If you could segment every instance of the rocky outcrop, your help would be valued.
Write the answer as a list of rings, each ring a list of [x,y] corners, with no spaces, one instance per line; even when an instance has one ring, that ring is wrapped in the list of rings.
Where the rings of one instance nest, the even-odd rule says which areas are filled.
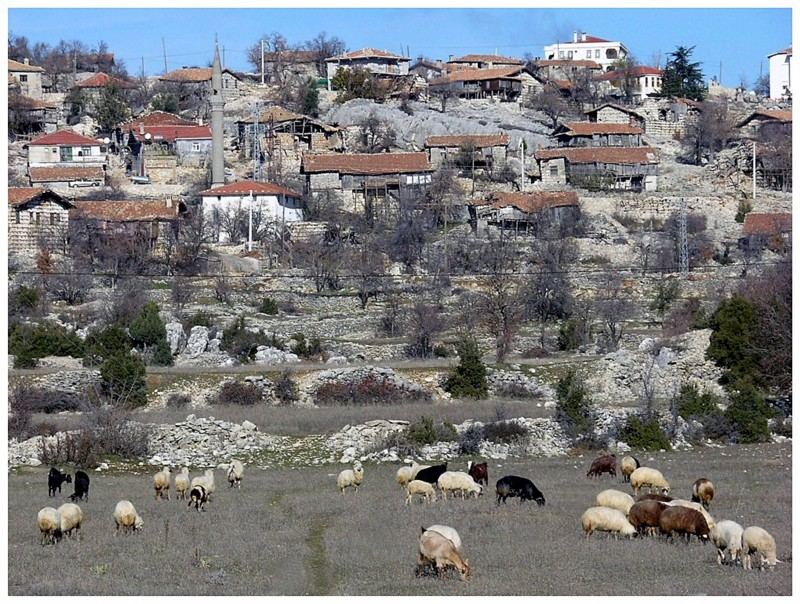
[[[207,327],[195,325],[191,330],[184,353],[188,358],[195,358],[205,351],[209,341],[209,331]]]
[[[255,363],[260,364],[271,365],[292,363],[296,363],[300,362],[300,358],[296,354],[288,352],[269,346],[260,345],[257,348],[255,355]]]
[[[180,322],[174,321],[175,322],[170,322],[165,325],[167,340],[172,354],[175,355],[180,353],[186,345],[187,341],[186,335],[183,326]]]

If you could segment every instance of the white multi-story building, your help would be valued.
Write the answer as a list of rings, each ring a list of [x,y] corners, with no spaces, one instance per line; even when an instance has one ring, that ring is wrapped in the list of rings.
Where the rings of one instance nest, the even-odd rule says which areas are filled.
[[[567,42],[558,42],[544,47],[544,60],[591,60],[601,65],[603,71],[609,71],[613,69],[613,64],[628,55],[628,49],[620,42],[611,41],[576,31],[573,35],[572,40]]]
[[[615,70],[607,72],[597,76],[594,80],[602,82],[607,82],[610,88],[615,89],[620,94],[624,94],[627,78],[631,78],[631,89],[630,93],[633,100],[640,103],[648,96],[658,94],[661,88],[663,72],[661,69],[647,66],[634,66],[626,70]]]
[[[770,98],[777,99],[791,97],[791,79],[790,75],[791,69],[792,47],[789,47],[768,56],[769,60]]]

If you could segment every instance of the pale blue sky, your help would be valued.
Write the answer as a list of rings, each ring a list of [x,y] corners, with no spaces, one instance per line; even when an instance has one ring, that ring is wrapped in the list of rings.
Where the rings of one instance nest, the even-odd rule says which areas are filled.
[[[664,57],[678,45],[696,46],[694,53],[706,76],[718,75],[722,60],[722,83],[737,86],[742,74],[751,86],[761,69],[768,73],[767,55],[791,44],[791,10],[787,8],[629,9],[532,8],[522,9],[421,8],[401,9],[279,9],[265,8],[247,9],[185,8],[159,9],[118,9],[98,8],[76,9],[9,9],[9,31],[33,41],[56,43],[61,39],[79,39],[91,46],[104,39],[132,74],[139,74],[143,56],[147,74],[162,73],[161,37],[165,37],[170,70],[185,65],[204,65],[211,59],[215,33],[225,50],[226,66],[236,70],[249,70],[244,50],[266,33],[280,32],[292,43],[301,43],[323,30],[344,40],[350,50],[370,46],[397,52],[409,46],[411,58],[419,55],[447,59],[448,55],[475,52],[521,56],[528,52],[541,57],[544,45],[569,39],[576,28],[602,38],[622,41],[643,65],[649,63],[656,52]]]

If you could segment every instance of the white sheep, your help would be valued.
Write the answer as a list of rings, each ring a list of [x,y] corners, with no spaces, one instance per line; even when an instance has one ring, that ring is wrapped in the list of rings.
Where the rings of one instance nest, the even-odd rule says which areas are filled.
[[[188,467],[183,467],[180,474],[175,475],[175,484],[176,498],[185,501],[187,493],[190,488],[190,480]]]
[[[120,528],[125,535],[132,531],[140,531],[143,527],[143,521],[131,502],[127,500],[121,500],[116,505],[113,514],[116,526],[115,535],[119,534]]]
[[[630,482],[634,495],[638,495],[638,490],[646,485],[649,491],[654,488],[658,490],[664,495],[668,494],[670,490],[670,486],[660,471],[653,468],[643,466],[634,470],[630,476]]]
[[[719,565],[725,564],[726,550],[730,553],[731,563],[735,563],[737,559],[741,559],[742,537],[744,529],[740,524],[730,520],[722,520],[710,529],[709,536],[717,549],[717,560]]]
[[[363,468],[359,462],[357,462],[352,469],[347,469],[340,472],[337,478],[337,487],[344,496],[345,488],[353,486],[356,493],[363,479],[364,471],[363,473]]]
[[[71,503],[64,503],[57,509],[60,519],[60,527],[62,535],[64,535],[72,537],[74,532],[76,537],[79,537],[78,533],[80,531],[83,515],[81,508],[77,504]]]
[[[47,543],[54,544],[61,538],[61,524],[59,511],[52,507],[45,507],[40,510],[37,515],[37,525],[41,534],[40,545],[46,545]]]
[[[713,529],[716,525],[715,521],[708,511],[699,503],[681,499],[674,499],[669,502],[664,503],[668,506],[677,506],[690,508],[696,510],[701,513],[706,521],[709,530]]]
[[[476,499],[482,492],[482,487],[476,483],[470,475],[464,472],[445,471],[440,476],[436,482],[442,494],[442,499],[446,501],[446,491],[460,492],[463,498],[468,494],[474,494]]]
[[[432,484],[418,480],[411,480],[406,486],[406,505],[410,505],[413,495],[422,495],[428,503],[436,501],[436,495]]]
[[[171,475],[169,467],[164,466],[161,471],[156,473],[153,478],[153,482],[155,493],[155,500],[162,498],[165,494],[168,501],[170,498],[169,492],[170,484],[170,477]]]
[[[398,469],[396,473],[396,480],[401,487],[405,488],[406,485],[415,478],[416,474],[421,470],[431,466],[425,465],[421,465],[412,460],[411,465],[404,466]]]
[[[227,479],[229,483],[229,487],[235,486],[240,489],[244,467],[242,462],[238,460],[232,460],[228,466],[227,471]]]
[[[742,538],[742,552],[743,568],[750,571],[752,567],[751,555],[755,553],[759,555],[759,569],[764,570],[765,564],[773,569],[777,563],[783,563],[777,559],[776,550],[776,544],[774,539],[767,531],[760,527],[756,526],[750,526],[743,531]]]
[[[616,509],[627,515],[634,503],[634,499],[626,493],[613,489],[608,489],[599,493],[596,497],[596,505],[609,508]]]
[[[431,525],[424,530],[429,531],[435,531],[442,535],[451,541],[455,547],[456,550],[460,552],[462,543],[459,534],[454,528],[444,525]]]
[[[623,482],[630,482],[630,476],[639,466],[639,461],[634,457],[629,455],[625,455],[620,462],[620,466],[623,479]]]
[[[621,534],[628,537],[632,537],[636,535],[637,531],[620,510],[598,506],[588,508],[581,517],[581,523],[587,538],[595,531],[604,531],[612,533],[616,535]]]
[[[198,476],[193,478],[190,486],[193,487],[200,485],[204,487],[208,501],[211,501],[211,496],[215,489],[214,469],[208,468],[202,476]]]

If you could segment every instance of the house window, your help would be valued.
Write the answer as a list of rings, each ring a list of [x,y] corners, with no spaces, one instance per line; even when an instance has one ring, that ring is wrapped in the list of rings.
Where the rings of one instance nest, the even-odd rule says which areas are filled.
[[[15,222],[16,224],[20,224],[21,221],[20,216],[20,212],[21,211],[17,210],[15,212]]]
[[[38,225],[40,224],[40,212],[39,214],[38,212],[34,214],[35,218],[35,224]]]
[[[91,147],[87,147],[82,147],[81,154],[84,156],[90,156],[91,154]]]
[[[559,59],[564,59],[565,57],[565,52],[563,51],[559,51]]]
[[[50,216],[50,224],[53,225],[57,224],[59,221],[60,216],[56,213],[51,213]]]
[[[551,165],[550,168],[550,176],[553,177],[557,177],[558,175],[558,166],[556,165]]]
[[[573,51],[567,51],[567,57],[568,59],[572,59],[573,57]]]
[[[192,150],[195,152],[199,152],[200,150],[200,143],[198,142],[194,142],[192,145]]]
[[[600,49],[596,49],[595,52],[595,58],[600,58]]]
[[[26,75],[21,74],[18,76],[20,82],[27,82],[28,80],[28,76]]]
[[[591,49],[590,49],[586,51],[586,58],[589,59],[591,58],[592,54],[592,53]]]

